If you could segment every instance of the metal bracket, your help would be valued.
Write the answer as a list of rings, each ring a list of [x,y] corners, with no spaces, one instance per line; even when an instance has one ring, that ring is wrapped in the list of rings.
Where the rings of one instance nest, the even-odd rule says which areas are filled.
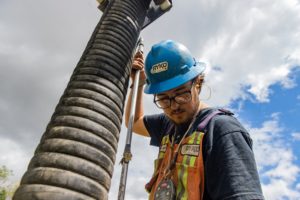
[[[146,17],[143,24],[142,29],[144,29],[146,27],[158,18],[164,14],[172,8],[172,0],[167,0],[163,1],[160,5],[156,5],[154,2],[158,0],[152,0],[150,4],[149,9],[147,11]]]
[[[132,153],[130,152],[124,152],[123,157],[120,162],[120,164],[129,163],[131,161],[132,157]]]

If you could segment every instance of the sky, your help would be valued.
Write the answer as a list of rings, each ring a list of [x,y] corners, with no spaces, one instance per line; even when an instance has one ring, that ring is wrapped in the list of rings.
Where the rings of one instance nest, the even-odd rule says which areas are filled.
[[[149,51],[151,45],[165,39],[173,39],[186,45],[197,59],[206,63],[206,83],[199,98],[212,106],[224,107],[232,110],[249,132],[253,140],[253,147],[265,198],[272,200],[300,200],[300,112],[300,0],[233,0],[229,1],[211,0],[173,0],[174,4],[171,10],[140,33],[145,41],[145,53]],[[10,181],[18,181],[24,173],[32,156],[76,65],[96,25],[101,17],[101,13],[97,8],[97,2],[93,0],[66,0],[62,1],[28,0],[0,0],[0,165],[4,165],[13,170],[14,174]],[[148,198],[143,186],[152,174],[154,160],[157,154],[157,148],[149,146],[149,139],[134,135],[132,147],[133,159],[129,166],[126,200],[143,200]],[[117,195],[121,168],[119,164],[124,147],[126,129],[123,124],[109,199],[116,199]],[[146,115],[162,112],[153,105],[151,95],[146,95],[144,104]]]

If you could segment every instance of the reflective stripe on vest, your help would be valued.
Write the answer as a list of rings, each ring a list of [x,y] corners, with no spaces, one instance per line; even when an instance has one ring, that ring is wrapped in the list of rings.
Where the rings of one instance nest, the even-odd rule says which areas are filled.
[[[202,144],[204,133],[196,131],[189,136],[184,139],[181,146],[179,150],[175,168],[172,172],[172,179],[176,187],[176,192],[177,200],[197,200],[202,199],[203,194],[204,190],[204,170],[202,152]],[[159,183],[164,177],[164,173],[168,165],[168,159],[170,155],[171,151],[169,136],[168,135],[163,137],[159,151],[158,157],[159,158],[155,160],[155,164],[153,176],[149,183],[145,186],[150,193],[149,199],[152,200],[155,191]],[[176,144],[173,149],[177,148]]]

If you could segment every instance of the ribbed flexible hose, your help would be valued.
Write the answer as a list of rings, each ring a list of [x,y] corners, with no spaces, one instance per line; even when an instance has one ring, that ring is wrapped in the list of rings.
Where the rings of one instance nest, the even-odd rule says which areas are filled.
[[[13,200],[107,200],[108,196],[116,153],[129,77],[131,64],[131,59],[146,13],[151,0],[114,0],[105,11],[71,77],[69,84],[60,100],[30,163],[27,171],[22,178],[21,183],[14,196]]]

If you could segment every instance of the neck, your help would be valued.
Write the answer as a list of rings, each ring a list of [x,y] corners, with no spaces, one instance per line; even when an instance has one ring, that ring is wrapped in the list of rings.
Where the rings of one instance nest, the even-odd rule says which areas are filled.
[[[199,101],[199,104],[198,108],[197,113],[200,113],[198,112],[204,109],[209,107],[209,105],[205,103],[204,103],[201,101]]]
[[[179,124],[175,124],[176,130],[178,132],[181,134],[185,132],[188,128],[190,124],[190,121],[185,123]]]
[[[198,104],[197,108],[194,113],[192,118],[186,122],[181,124],[178,124],[174,123],[178,132],[180,133],[184,133],[188,128],[190,124],[200,111],[204,109],[209,107],[208,105],[200,101],[199,102],[199,106]]]

